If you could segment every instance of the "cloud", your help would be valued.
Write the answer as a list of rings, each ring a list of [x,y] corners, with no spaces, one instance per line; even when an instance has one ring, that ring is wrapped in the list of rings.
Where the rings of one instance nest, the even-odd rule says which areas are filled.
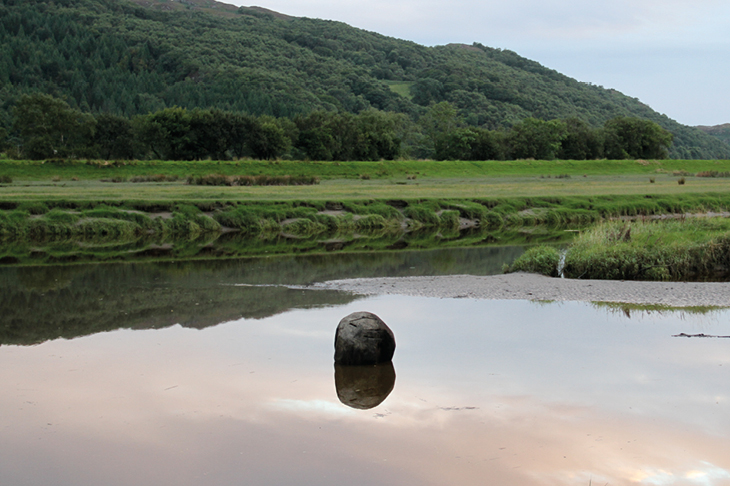
[[[700,0],[690,3],[683,0],[604,0],[596,2],[586,2],[582,0],[557,0],[549,1],[529,0],[476,2],[471,0],[458,0],[447,3],[432,1],[418,2],[411,0],[392,1],[352,2],[284,0],[274,0],[265,6],[292,15],[340,20],[356,26],[428,44],[463,41],[466,36],[480,42],[485,37],[492,38],[546,40],[611,38],[616,36],[667,35],[675,36],[685,31],[694,32],[697,26],[720,25],[715,19],[726,18],[730,10],[726,2],[715,0]],[[718,36],[727,29],[718,30]]]

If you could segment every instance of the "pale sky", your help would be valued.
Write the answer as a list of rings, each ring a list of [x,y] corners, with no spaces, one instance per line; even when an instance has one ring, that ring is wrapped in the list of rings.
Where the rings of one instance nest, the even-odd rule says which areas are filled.
[[[257,5],[289,15],[340,21],[356,27],[430,46],[451,43],[480,43],[490,47],[508,49],[578,80],[618,90],[647,104],[657,111],[686,125],[712,125],[730,123],[730,65],[726,56],[730,53],[730,3],[726,0],[537,0],[484,0],[480,2],[469,0],[436,1],[430,0],[372,0],[364,3],[347,0],[267,0]],[[238,5],[253,5],[247,0],[223,0]]]

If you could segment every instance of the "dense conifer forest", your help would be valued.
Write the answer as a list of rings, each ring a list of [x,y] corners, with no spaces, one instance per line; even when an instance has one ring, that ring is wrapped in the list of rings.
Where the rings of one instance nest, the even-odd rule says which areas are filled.
[[[261,9],[240,8],[196,9],[193,1],[171,11],[162,11],[122,0],[0,0],[0,138],[7,151],[33,158],[53,156],[167,158],[296,157],[326,160],[408,157],[427,158],[582,158],[665,157],[684,158],[730,158],[730,145],[695,128],[683,126],[630,97],[613,90],[579,82],[506,50],[493,49],[479,44],[426,47],[354,28],[342,23],[277,15]],[[66,116],[73,133],[33,132],[29,117],[48,115],[43,109]],[[542,140],[525,148],[524,137]]]

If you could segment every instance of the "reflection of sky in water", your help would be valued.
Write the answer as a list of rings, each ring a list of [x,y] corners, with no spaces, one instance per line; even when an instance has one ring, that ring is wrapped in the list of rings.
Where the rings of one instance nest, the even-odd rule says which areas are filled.
[[[110,485],[275,484],[476,484],[555,485],[575,484],[730,485],[730,421],[727,386],[730,376],[730,340],[674,338],[679,332],[730,335],[729,311],[700,316],[679,313],[641,314],[631,317],[578,303],[542,304],[517,301],[483,301],[390,297],[371,298],[340,307],[292,311],[262,320],[242,320],[199,331],[177,327],[159,331],[113,332],[67,341],[58,340],[33,347],[0,347],[0,484]],[[351,410],[338,402],[333,379],[333,334],[339,318],[358,309],[377,313],[393,328],[398,345],[394,361],[397,377],[393,393],[373,410]]]

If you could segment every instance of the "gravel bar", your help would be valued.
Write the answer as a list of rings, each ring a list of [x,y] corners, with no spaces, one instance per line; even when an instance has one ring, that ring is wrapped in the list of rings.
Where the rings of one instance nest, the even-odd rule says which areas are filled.
[[[713,306],[730,307],[730,282],[667,282],[588,280],[553,278],[534,274],[514,273],[505,275],[483,276],[460,275],[448,276],[347,279],[313,284],[309,288],[347,291],[363,295],[377,295],[390,294],[444,298],[459,298],[505,300],[611,302],[682,307]]]

